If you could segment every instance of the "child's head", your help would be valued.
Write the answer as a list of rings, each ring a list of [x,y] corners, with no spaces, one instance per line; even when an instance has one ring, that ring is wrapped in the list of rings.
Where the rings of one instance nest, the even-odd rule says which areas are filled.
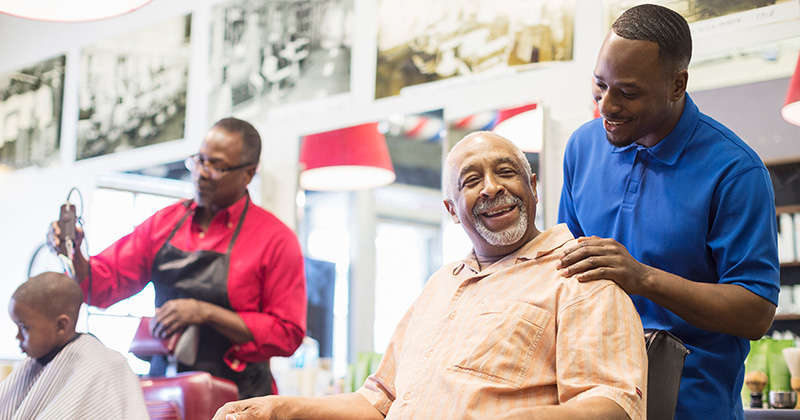
[[[48,272],[33,277],[19,286],[12,296],[9,305],[9,315],[18,328],[18,333],[16,337],[19,341],[21,350],[33,358],[40,358],[54,349],[64,345],[74,336],[78,316],[83,298],[83,294],[78,284],[64,273]]]

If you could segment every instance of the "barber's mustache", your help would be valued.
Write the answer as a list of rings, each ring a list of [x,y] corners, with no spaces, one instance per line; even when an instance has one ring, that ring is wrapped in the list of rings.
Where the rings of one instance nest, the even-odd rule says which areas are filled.
[[[474,206],[472,211],[473,215],[477,216],[481,213],[485,212],[493,208],[503,206],[514,205],[522,207],[523,203],[520,197],[512,195],[503,195],[495,198],[484,201],[479,202]]]

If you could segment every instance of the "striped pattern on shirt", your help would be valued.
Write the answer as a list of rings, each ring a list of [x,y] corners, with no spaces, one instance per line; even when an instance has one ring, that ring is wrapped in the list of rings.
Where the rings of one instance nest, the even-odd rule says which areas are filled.
[[[599,396],[615,400],[634,420],[645,419],[647,362],[641,321],[629,297],[612,281],[580,282],[562,277],[555,268],[559,252],[575,242],[565,225],[559,225],[542,233],[516,252],[480,271],[473,254],[464,261],[446,265],[430,278],[421,294],[399,323],[377,370],[359,390],[388,419],[475,419],[521,407],[563,404]]]
[[[63,348],[44,368],[34,359],[26,357],[0,385],[0,420],[97,419],[124,419],[128,420],[149,419],[138,377],[132,372],[126,360],[120,353],[106,347],[92,335],[83,334]]]

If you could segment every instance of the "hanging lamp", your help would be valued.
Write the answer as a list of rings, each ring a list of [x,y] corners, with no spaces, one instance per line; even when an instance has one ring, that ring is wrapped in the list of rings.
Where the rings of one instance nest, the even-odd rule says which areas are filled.
[[[0,0],[0,13],[27,19],[51,22],[84,22],[104,19],[119,16],[138,9],[152,0]]]
[[[340,191],[368,189],[391,184],[396,178],[385,137],[378,129],[378,123],[368,123],[350,127],[304,136],[302,140],[299,160],[301,168],[299,183],[301,189],[316,191]]]
[[[788,122],[795,125],[800,126],[800,56],[798,56],[798,61],[794,72],[790,82],[786,97],[784,106],[781,109],[781,116]]]

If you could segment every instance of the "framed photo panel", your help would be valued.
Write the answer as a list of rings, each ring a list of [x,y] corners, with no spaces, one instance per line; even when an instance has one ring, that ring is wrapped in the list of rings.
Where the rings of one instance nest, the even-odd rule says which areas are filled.
[[[186,99],[190,53],[191,15],[186,15],[116,37],[97,42],[83,49],[81,56],[79,92],[79,112],[76,160],[99,156],[130,149],[183,138],[184,132]]]
[[[0,73],[0,172],[32,166],[48,166],[59,158],[60,132],[64,85],[65,56],[59,56],[22,69]]]

